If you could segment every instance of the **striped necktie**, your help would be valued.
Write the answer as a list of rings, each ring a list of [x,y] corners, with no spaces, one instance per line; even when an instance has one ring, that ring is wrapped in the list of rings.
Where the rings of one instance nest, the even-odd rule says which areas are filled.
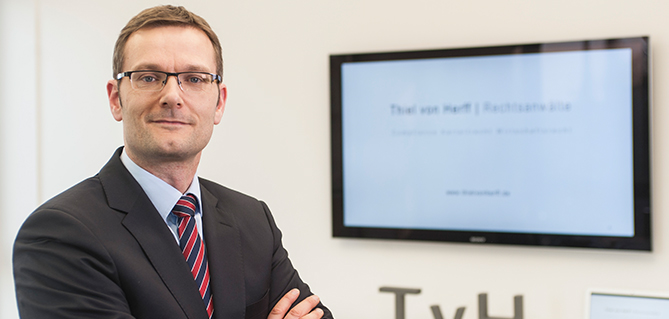
[[[180,247],[198,287],[210,319],[214,311],[211,290],[209,283],[209,272],[206,252],[204,244],[199,235],[194,215],[198,206],[198,202],[194,195],[190,193],[181,197],[171,212],[178,218],[178,231]]]

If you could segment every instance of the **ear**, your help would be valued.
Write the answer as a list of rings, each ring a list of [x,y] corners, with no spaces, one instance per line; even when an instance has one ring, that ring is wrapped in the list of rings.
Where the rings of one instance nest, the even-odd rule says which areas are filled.
[[[227,98],[227,87],[223,83],[219,84],[219,96],[215,111],[214,124],[216,125],[220,123],[223,115]]]
[[[106,87],[107,89],[108,98],[111,112],[113,116],[116,121],[122,121],[122,110],[119,93],[118,88],[118,84],[119,84],[117,80],[109,80]]]

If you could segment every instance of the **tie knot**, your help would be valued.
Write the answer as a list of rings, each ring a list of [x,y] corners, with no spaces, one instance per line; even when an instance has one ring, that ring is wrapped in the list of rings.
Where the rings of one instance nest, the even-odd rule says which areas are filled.
[[[198,204],[197,200],[194,195],[189,193],[190,194],[184,195],[180,198],[175,206],[172,211],[177,217],[185,217],[186,215],[193,216],[197,208]]]

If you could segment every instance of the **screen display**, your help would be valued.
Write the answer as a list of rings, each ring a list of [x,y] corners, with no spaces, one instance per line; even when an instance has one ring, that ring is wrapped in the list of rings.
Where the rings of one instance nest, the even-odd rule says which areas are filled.
[[[343,63],[342,68],[342,95],[344,174],[344,226],[438,229],[537,233],[633,236],[631,49],[602,50],[360,63]]]
[[[425,51],[422,58],[400,53],[333,56],[337,69],[337,98],[333,98],[333,117],[333,182],[335,217],[335,236],[338,228],[359,233],[366,230],[403,230],[403,234],[428,232],[458,232],[485,239],[494,237],[503,244],[503,234],[550,235],[588,237],[613,238],[634,238],[639,235],[639,204],[644,203],[647,215],[649,198],[640,198],[634,184],[648,179],[648,113],[647,71],[644,89],[639,89],[638,60],[642,52],[632,45],[607,45],[607,41],[525,46],[435,51]],[[356,237],[376,237],[373,231]],[[645,108],[645,113],[634,109]]]
[[[637,296],[616,295],[602,294],[592,294],[590,300],[590,314],[589,319],[669,319],[669,299],[665,298],[661,298]]]

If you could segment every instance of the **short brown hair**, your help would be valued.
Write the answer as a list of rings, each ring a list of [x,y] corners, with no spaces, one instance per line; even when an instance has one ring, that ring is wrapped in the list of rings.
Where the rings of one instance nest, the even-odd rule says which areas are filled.
[[[223,70],[222,49],[218,37],[206,21],[201,17],[180,6],[163,5],[150,8],[144,10],[130,20],[121,31],[115,45],[113,57],[113,77],[115,78],[117,74],[123,72],[124,50],[127,41],[131,34],[143,28],[166,26],[178,26],[193,27],[202,31],[207,35],[213,45],[216,63],[216,73],[223,76]]]

